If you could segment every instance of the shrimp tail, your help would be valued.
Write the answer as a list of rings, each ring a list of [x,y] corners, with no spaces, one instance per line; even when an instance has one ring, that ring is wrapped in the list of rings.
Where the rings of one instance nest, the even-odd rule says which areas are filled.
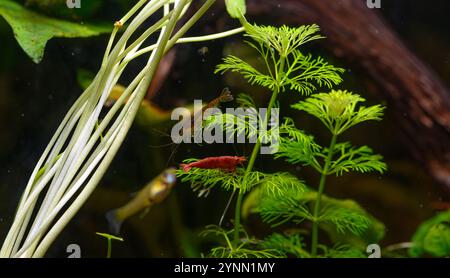
[[[117,235],[120,234],[120,231],[123,221],[119,220],[117,216],[117,210],[115,209],[116,210],[112,210],[106,213],[106,218],[108,222],[110,232],[113,234]]]
[[[225,88],[222,92],[219,98],[221,103],[226,102],[230,102],[234,100],[234,98],[229,89],[227,88]]]
[[[192,167],[188,164],[180,164],[180,165],[184,172],[188,172]]]

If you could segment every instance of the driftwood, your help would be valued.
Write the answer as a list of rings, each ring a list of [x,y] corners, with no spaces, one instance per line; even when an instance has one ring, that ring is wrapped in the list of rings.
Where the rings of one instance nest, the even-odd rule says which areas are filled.
[[[248,10],[248,17],[258,17],[269,18],[271,22],[296,26],[303,24],[317,23],[321,26],[322,32],[327,38],[325,44],[335,55],[352,63],[369,77],[374,82],[373,91],[386,101],[391,112],[394,116],[405,143],[413,157],[420,162],[441,187],[450,195],[450,93],[436,74],[413,54],[396,35],[377,13],[376,9],[369,9],[364,0],[247,0]],[[223,5],[218,4],[215,8],[214,14],[226,16]]]

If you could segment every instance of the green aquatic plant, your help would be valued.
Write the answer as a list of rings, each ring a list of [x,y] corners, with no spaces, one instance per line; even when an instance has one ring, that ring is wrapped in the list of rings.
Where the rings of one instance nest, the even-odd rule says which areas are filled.
[[[123,243],[124,239],[123,238],[112,235],[105,233],[101,233],[97,232],[96,234],[107,239],[107,253],[106,258],[111,258],[112,250],[112,242],[113,240],[118,241],[122,241]]]
[[[274,158],[284,158],[288,163],[312,167],[319,173],[320,179],[317,191],[309,189],[300,191],[292,187],[284,189],[283,193],[279,195],[266,195],[261,197],[257,210],[264,221],[274,226],[289,222],[300,223],[306,220],[312,222],[311,241],[311,256],[316,257],[319,248],[318,231],[320,226],[330,234],[352,234],[359,237],[371,229],[375,235],[373,240],[378,241],[384,233],[375,232],[383,229],[381,224],[352,200],[337,200],[324,195],[327,176],[332,175],[340,176],[345,172],[354,171],[364,173],[373,171],[383,173],[386,169],[386,165],[382,160],[382,156],[374,154],[368,146],[354,147],[348,142],[338,142],[338,136],[352,126],[365,121],[381,119],[383,107],[377,105],[370,107],[358,106],[358,103],[365,101],[360,96],[344,91],[333,91],[329,93],[322,93],[314,95],[292,106],[293,108],[304,111],[320,119],[329,130],[331,134],[329,147],[322,147],[314,141],[314,137],[294,127],[292,119],[287,119],[280,127],[281,140],[280,147]]]
[[[296,233],[286,235],[278,233],[274,233],[264,239],[260,246],[271,249],[278,250],[286,257],[291,255],[297,258],[310,258],[311,256],[305,249],[304,238],[300,234]]]
[[[324,37],[318,34],[319,29],[317,25],[302,26],[298,28],[250,25],[241,15],[240,19],[246,30],[247,43],[257,51],[265,66],[263,69],[257,69],[237,56],[228,56],[217,68],[216,73],[234,72],[241,75],[251,84],[267,88],[272,94],[264,117],[257,115],[255,102],[247,95],[241,95],[236,99],[241,108],[250,108],[254,113],[247,114],[243,117],[227,114],[215,114],[205,120],[206,127],[218,126],[229,134],[257,138],[246,168],[241,167],[231,174],[219,170],[193,169],[187,172],[179,170],[179,175],[184,182],[189,182],[194,189],[202,193],[214,187],[221,187],[226,190],[238,193],[233,223],[235,228],[226,231],[221,228],[220,236],[225,237],[226,247],[214,248],[210,255],[222,257],[230,256],[225,250],[231,250],[248,242],[248,236],[240,222],[242,213],[256,212],[260,214],[262,220],[272,226],[279,226],[288,222],[297,225],[305,221],[312,222],[310,251],[307,251],[304,236],[298,234],[284,235],[275,233],[253,246],[253,250],[275,249],[285,256],[308,257],[360,257],[365,247],[361,242],[377,242],[384,234],[384,226],[352,200],[337,200],[324,195],[328,175],[338,176],[351,171],[365,173],[373,171],[383,173],[387,168],[381,156],[376,154],[367,146],[354,147],[348,142],[338,142],[338,136],[350,128],[360,123],[373,120],[381,120],[384,108],[378,105],[367,107],[361,105],[365,100],[357,94],[345,91],[333,90],[329,93],[315,93],[320,89],[326,88],[330,89],[342,81],[340,74],[345,71],[328,63],[322,58],[314,58],[309,54],[303,54],[302,45]],[[272,108],[280,108],[277,100],[281,93],[296,92],[303,96],[312,96],[291,106],[295,109],[303,111],[317,118],[327,127],[331,134],[329,147],[322,146],[315,142],[314,137],[296,128],[294,120],[286,118],[281,125],[275,125],[262,133],[250,123],[265,127],[269,124]],[[313,190],[298,178],[288,173],[263,173],[253,169],[263,143],[278,142],[279,148],[274,154],[274,159],[284,158],[289,163],[310,166],[320,174],[320,180],[317,190]],[[321,227],[337,245],[332,248],[319,244],[318,231]],[[249,192],[245,205],[246,211],[242,211],[244,195]]]
[[[205,13],[215,1],[207,0],[175,31],[175,26],[182,19],[192,2],[191,0],[139,0],[124,17],[115,23],[99,71],[90,85],[75,102],[66,115],[36,165],[21,198],[14,220],[0,251],[0,257],[42,257],[59,234],[83,205],[99,183],[119,149],[133,122],[159,63],[164,54],[177,43],[197,42],[219,38],[242,32],[243,27],[221,33],[197,37],[182,37]],[[104,105],[111,91],[132,61],[147,56],[147,62],[112,107],[105,109]],[[140,28],[150,17],[154,19],[159,18],[146,28]],[[148,46],[143,44],[152,39],[156,39],[156,43]]]
[[[383,113],[383,107],[378,105],[367,107],[357,105],[365,100],[359,96],[346,91],[331,91],[329,94],[323,93],[314,95],[305,100],[293,105],[293,108],[304,111],[317,118],[327,127],[331,134],[330,144],[328,148],[321,147],[306,157],[298,156],[297,150],[299,143],[304,144],[303,140],[298,141],[293,138],[284,138],[279,151],[275,156],[278,158],[282,157],[291,163],[299,163],[310,165],[320,174],[320,181],[318,187],[318,194],[314,204],[314,209],[311,220],[313,221],[312,234],[312,256],[317,255],[318,235],[318,226],[320,222],[332,222],[338,230],[348,229],[355,234],[360,234],[368,225],[369,220],[363,215],[340,208],[325,209],[321,207],[322,195],[325,189],[326,180],[329,175],[340,175],[344,172],[355,171],[363,173],[373,171],[383,173],[386,169],[386,165],[382,160],[382,156],[374,154],[372,150],[366,146],[355,148],[348,142],[337,143],[338,136],[351,127],[361,122],[373,120],[380,120]]]
[[[111,25],[104,25],[82,24],[50,17],[40,14],[28,9],[13,1],[9,0],[2,0],[0,3],[0,15],[7,21],[14,31],[14,35],[17,41],[26,54],[37,64],[42,60],[47,41],[54,37],[76,38],[77,37],[89,37],[111,32]],[[64,6],[66,4],[64,0]]]
[[[314,59],[309,55],[305,55],[301,52],[300,47],[308,42],[322,38],[318,33],[319,29],[318,25],[303,26],[299,28],[292,28],[285,26],[278,28],[270,26],[265,26],[251,25],[245,22],[244,25],[246,29],[247,36],[253,40],[246,42],[257,51],[265,64],[264,72],[260,72],[251,65],[239,58],[234,56],[229,56],[225,58],[223,63],[218,66],[216,72],[219,73],[224,73],[228,71],[239,73],[252,84],[256,84],[268,88],[271,92],[271,98],[267,108],[267,112],[262,122],[262,126],[266,127],[271,117],[271,111],[275,106],[279,93],[289,90],[295,91],[305,95],[312,93],[319,86],[331,87],[338,84],[343,80],[340,76],[344,69],[335,67],[327,63],[321,58]],[[245,176],[249,175],[253,168],[255,161],[260,150],[263,138],[259,136],[251,154],[246,171]],[[240,224],[240,210],[242,203],[244,191],[239,190],[235,213],[235,224],[237,228]],[[236,229],[234,239],[237,243],[238,237]]]
[[[421,224],[415,233],[412,238],[411,247],[409,250],[409,256],[414,257],[418,257],[426,255],[437,257],[446,257],[450,256],[450,211],[446,211],[438,214]]]
[[[224,242],[224,246],[219,246],[211,249],[207,257],[220,258],[277,258],[282,257],[282,253],[276,249],[272,248],[258,248],[261,242],[251,237],[242,229],[238,232],[243,235],[243,238],[238,245],[232,244],[231,236],[233,236],[234,232],[233,230],[226,230],[218,226],[214,225],[208,225],[200,234],[200,236],[206,236],[211,235],[219,237]]]
[[[383,257],[396,258],[408,258],[433,257],[437,258],[448,257],[450,256],[450,210],[446,210],[435,214],[435,215],[421,223],[412,236],[410,241],[395,243],[382,248],[381,253]]]

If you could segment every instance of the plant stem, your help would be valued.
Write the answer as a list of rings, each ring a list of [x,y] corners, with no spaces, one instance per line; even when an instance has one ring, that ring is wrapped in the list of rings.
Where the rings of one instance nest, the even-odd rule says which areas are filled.
[[[176,41],[173,40],[173,38],[169,41],[168,46],[169,48],[169,43],[178,44],[196,42],[201,42],[218,39],[234,35],[240,33],[244,31],[244,27],[242,27],[230,30],[224,32],[201,36],[180,38]],[[154,44],[147,47],[141,49],[134,54],[129,58],[127,59],[131,60],[136,58],[155,49],[157,46],[157,44]]]
[[[169,0],[140,0],[115,26],[107,47],[99,74],[71,108],[45,150],[33,172],[19,205],[18,213],[0,251],[0,257],[42,257],[49,246],[94,190],[121,144],[137,112],[140,103],[153,76],[155,68],[164,53],[178,41],[205,13],[216,0],[206,0],[202,6],[177,32],[173,33],[175,25],[193,0],[180,0],[173,10],[169,9]],[[161,32],[156,49],[152,54],[147,65],[135,79],[109,112],[102,123],[97,127],[98,119],[105,99],[125,68],[144,40],[161,27]],[[144,21],[163,6],[165,11],[163,18],[152,28],[146,31],[133,43],[129,44],[128,40]],[[200,37],[186,38],[182,42],[207,40],[234,34],[242,30],[236,29],[222,33]],[[29,222],[38,198],[47,185],[47,192],[33,223],[29,228]],[[118,29],[137,13],[116,44],[114,39]],[[82,186],[84,187],[73,202],[56,222],[55,218],[62,209],[72,199]],[[27,229],[30,230],[24,242],[23,237]],[[100,137],[100,142],[96,148],[92,149]],[[38,172],[42,166],[46,166],[44,172]],[[131,95],[128,102],[124,105],[127,95]],[[102,135],[103,130],[108,130],[104,138]],[[111,126],[110,120],[115,121]]]
[[[39,257],[43,256],[53,241],[90,195],[106,171],[124,139],[131,125],[139,107],[139,105],[134,104],[130,109],[120,129],[114,142],[107,151],[102,161],[88,183],[73,203],[64,213],[61,217],[53,226],[41,242],[32,257]],[[139,85],[136,98],[139,99],[134,103],[140,103],[145,94],[145,91],[149,84],[153,76],[156,66],[164,54],[164,50],[181,12],[182,7],[186,4],[187,0],[182,0],[166,26],[166,30],[161,34],[160,41],[160,46],[156,51],[151,59],[150,63],[147,67],[148,71],[146,76],[142,79]]]
[[[320,211],[321,199],[323,192],[324,192],[326,180],[333,155],[334,147],[338,136],[334,133],[329,147],[329,151],[325,161],[325,165],[321,174],[318,191],[317,197],[314,208],[313,217],[314,220],[312,228],[312,238],[311,253],[312,257],[316,257],[317,253],[318,239],[318,223],[317,219]]]
[[[285,65],[285,61],[286,57],[280,55],[280,61],[279,68],[275,67],[277,69],[275,78],[277,82],[277,86],[274,88],[267,110],[266,116],[263,124],[266,128],[271,115],[271,110],[275,104],[276,100],[281,89],[283,85],[281,79],[283,76]],[[240,188],[236,204],[235,212],[234,225],[235,226],[234,233],[234,243],[236,247],[239,243],[239,234],[240,222],[241,210],[244,193]],[[253,150],[248,164],[245,173],[244,183],[246,182],[246,178],[252,170],[257,156],[260,150],[261,146],[261,137],[259,136],[256,144]],[[251,26],[246,21],[244,17],[240,20],[244,27]],[[269,65],[267,68],[270,73],[271,71]]]
[[[112,246],[111,240],[112,239],[108,238],[107,254],[107,258],[111,258],[111,250],[112,252],[111,248],[112,250],[111,246],[112,248],[111,244]]]
[[[239,233],[240,223],[241,209],[244,193],[240,188],[236,204],[234,222],[235,229],[234,230],[234,245],[236,246],[239,242]],[[253,149],[250,159],[245,172],[245,177],[252,171],[254,164],[260,150],[261,146],[261,141],[259,137],[255,146]],[[271,116],[271,110],[273,107],[277,98],[279,92],[279,88],[276,88],[272,95],[271,99],[269,103],[268,108],[264,122],[264,126],[267,126],[269,120]],[[244,181],[245,184],[245,178]]]
[[[234,232],[233,236],[234,238],[234,245],[237,245],[239,242],[239,232],[240,224],[241,208],[244,194],[239,190],[238,196],[236,204],[234,220],[234,227],[235,225]]]

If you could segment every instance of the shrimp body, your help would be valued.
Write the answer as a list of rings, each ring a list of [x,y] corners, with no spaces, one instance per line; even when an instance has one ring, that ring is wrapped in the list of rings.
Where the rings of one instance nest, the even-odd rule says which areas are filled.
[[[221,93],[220,96],[214,99],[202,107],[201,110],[195,111],[188,117],[184,119],[183,120],[183,134],[190,133],[193,137],[194,135],[195,125],[197,125],[202,126],[203,116],[205,112],[205,111],[211,108],[217,107],[220,103],[224,103],[232,101],[234,98],[229,89],[228,88],[224,88]]]
[[[224,88],[222,91],[220,96],[213,100],[203,107],[202,108],[202,114],[208,109],[218,106],[220,103],[224,103],[229,102],[234,100],[233,96],[228,88]]]
[[[222,169],[222,170],[234,172],[237,166],[245,162],[246,158],[242,156],[221,156],[219,157],[210,157],[197,161],[187,164],[182,164],[180,165],[185,172],[188,172],[191,168],[214,169]]]

